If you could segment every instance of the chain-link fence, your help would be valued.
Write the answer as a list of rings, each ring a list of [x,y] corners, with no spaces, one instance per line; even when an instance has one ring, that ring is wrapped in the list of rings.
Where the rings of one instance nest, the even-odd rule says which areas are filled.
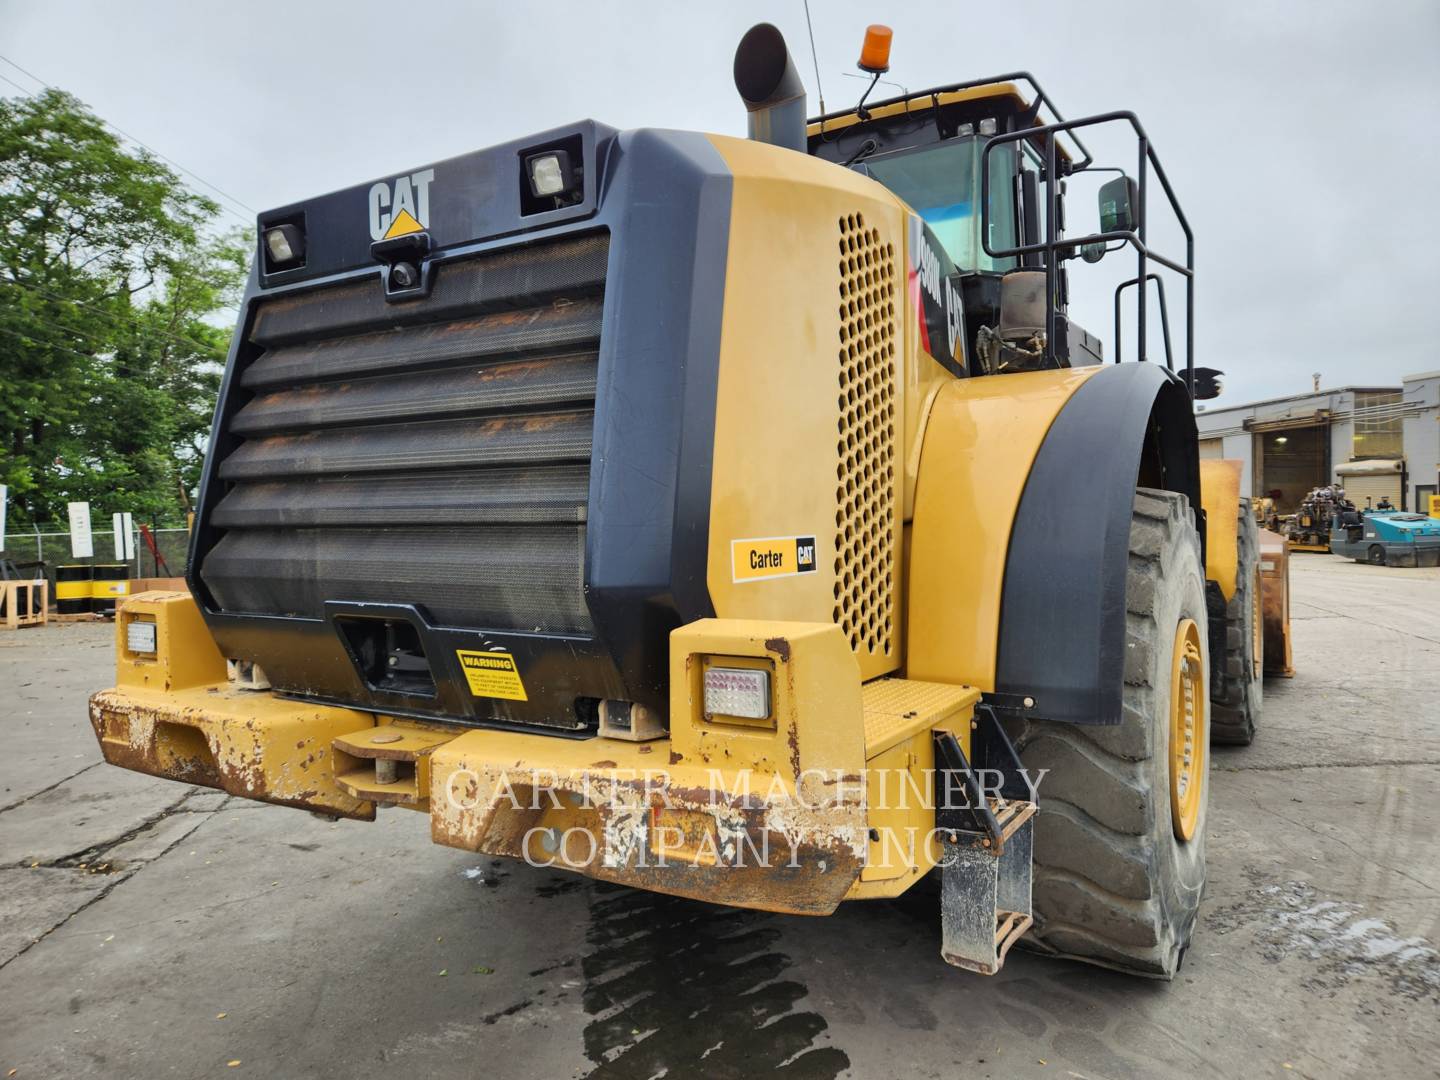
[[[183,576],[186,571],[190,533],[186,528],[162,528],[149,530],[159,559],[146,542],[139,528],[134,529],[131,538],[132,559],[116,558],[115,535],[112,530],[92,531],[92,558],[77,558],[73,555],[69,530],[52,527],[21,527],[17,530],[13,525],[7,529],[0,558],[19,565],[41,562],[46,563],[46,575],[53,584],[55,567],[61,565],[127,563],[132,578]]]

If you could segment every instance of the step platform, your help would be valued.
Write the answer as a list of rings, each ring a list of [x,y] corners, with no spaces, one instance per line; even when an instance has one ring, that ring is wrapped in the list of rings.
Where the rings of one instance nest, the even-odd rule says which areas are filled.
[[[1033,925],[1032,874],[1034,803],[990,798],[990,811],[999,826],[998,839],[982,831],[954,830],[945,838],[941,885],[942,957],[950,964],[982,974],[999,972],[1009,948]]]

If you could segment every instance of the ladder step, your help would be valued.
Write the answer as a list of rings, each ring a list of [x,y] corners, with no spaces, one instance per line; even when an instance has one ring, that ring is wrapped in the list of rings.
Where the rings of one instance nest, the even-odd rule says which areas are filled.
[[[997,807],[992,799],[992,809],[1004,827],[999,845],[981,833],[953,832],[945,839],[941,887],[942,957],[951,964],[986,975],[998,973],[1010,948],[1032,926],[1032,862],[1035,803],[1010,801]]]

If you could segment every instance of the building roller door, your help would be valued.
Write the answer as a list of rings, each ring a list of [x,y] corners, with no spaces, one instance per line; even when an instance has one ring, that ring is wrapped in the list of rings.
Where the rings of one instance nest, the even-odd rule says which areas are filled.
[[[1388,499],[1397,510],[1403,506],[1403,462],[1395,460],[1371,460],[1347,463],[1336,467],[1337,482],[1345,489],[1348,498],[1359,508],[1378,506],[1382,499]]]

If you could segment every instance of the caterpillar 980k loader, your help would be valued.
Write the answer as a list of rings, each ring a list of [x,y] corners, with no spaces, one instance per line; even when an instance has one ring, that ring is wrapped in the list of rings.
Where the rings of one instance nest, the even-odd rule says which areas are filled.
[[[1174,259],[1147,247],[1147,197],[1158,185],[1187,238],[1190,232],[1146,132],[1130,112],[1065,121],[1025,73],[941,87],[805,121],[805,95],[778,30],[761,24],[741,42],[734,75],[750,116],[750,139],[577,123],[260,214],[256,257],[217,406],[189,560],[189,592],[132,597],[117,617],[118,685],[92,697],[91,721],[110,763],[267,802],[363,820],[394,804],[428,813],[434,842],[566,868],[629,886],[778,912],[828,914],[843,900],[895,897],[935,874],[946,960],[991,973],[1026,930],[1040,949],[1168,978],[1188,945],[1204,882],[1212,685],[1227,698],[1232,736],[1246,738],[1260,701],[1254,521],[1241,519],[1234,471],[1202,471],[1192,408],[1189,332],[1182,363],[1166,362],[1104,363],[1102,344],[1069,316],[1068,273],[1121,246],[1136,253],[1134,360],[1146,361],[1146,293],[1162,271],[1193,295],[1191,247]],[[1101,188],[1101,229],[1080,238],[1062,233],[1063,187],[1094,165],[1081,133],[1102,123],[1128,126],[1139,142],[1138,170]],[[889,33],[875,30],[863,65],[879,77]]]

